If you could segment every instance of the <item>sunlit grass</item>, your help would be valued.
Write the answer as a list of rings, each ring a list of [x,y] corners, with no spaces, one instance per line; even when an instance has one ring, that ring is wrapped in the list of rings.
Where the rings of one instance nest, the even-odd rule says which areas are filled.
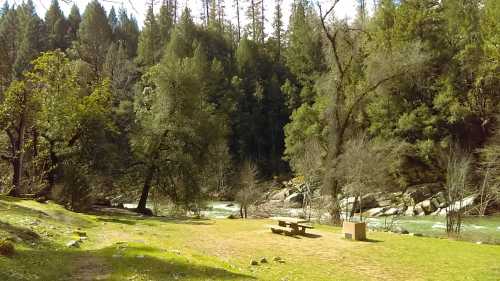
[[[314,231],[319,237],[315,238],[300,237],[296,238],[272,234],[266,226],[274,222],[267,220],[178,220],[162,218],[142,218],[137,216],[115,215],[99,216],[72,213],[55,204],[42,204],[31,201],[6,200],[0,197],[0,207],[5,210],[0,212],[0,236],[7,237],[30,231],[38,233],[40,237],[16,242],[17,254],[12,258],[0,257],[0,280],[114,280],[336,280],[500,280],[500,246],[490,245],[477,245],[472,243],[443,239],[415,237],[387,233],[369,232],[370,242],[353,242],[343,239],[338,228],[318,225]],[[79,249],[66,248],[66,242],[77,238],[76,230],[86,232],[88,239],[82,243]],[[264,256],[269,262],[251,267],[250,260],[260,261]],[[283,259],[284,263],[273,261],[277,256]]]

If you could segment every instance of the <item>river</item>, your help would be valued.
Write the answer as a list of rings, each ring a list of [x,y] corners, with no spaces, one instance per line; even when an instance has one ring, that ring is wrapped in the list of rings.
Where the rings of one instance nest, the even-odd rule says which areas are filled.
[[[462,229],[461,238],[470,241],[496,244],[500,244],[500,215],[495,216],[477,217],[466,217],[463,222]],[[446,237],[446,232],[445,217],[437,216],[421,216],[419,217],[400,217],[394,220],[393,226],[404,229],[411,233],[419,233],[426,236],[441,237]],[[230,215],[239,213],[239,206],[236,202],[222,201],[212,201],[207,204],[207,208],[202,213],[205,217],[221,219],[226,218]],[[376,218],[370,218],[366,219],[369,228],[382,228],[391,222],[391,217],[378,217]],[[284,215],[284,213],[291,215],[300,213],[300,209],[288,209],[273,215]]]

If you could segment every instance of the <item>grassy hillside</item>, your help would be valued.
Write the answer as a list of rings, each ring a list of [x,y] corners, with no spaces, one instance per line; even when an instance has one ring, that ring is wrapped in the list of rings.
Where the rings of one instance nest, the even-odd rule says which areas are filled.
[[[15,241],[17,254],[10,258],[0,257],[0,280],[216,280],[435,280],[500,280],[500,246],[476,244],[451,240],[406,236],[387,233],[369,233],[370,242],[351,242],[341,238],[340,229],[326,226],[318,226],[314,231],[316,238],[294,238],[272,234],[266,226],[273,222],[266,220],[176,220],[162,218],[141,218],[130,213],[118,214],[97,214],[91,215],[72,213],[55,204],[42,204],[31,201],[0,197],[0,236]],[[66,244],[80,237],[86,236],[78,248],[70,248]],[[269,262],[251,267],[250,260],[260,261],[264,256]],[[274,257],[281,257],[284,262],[273,261]]]

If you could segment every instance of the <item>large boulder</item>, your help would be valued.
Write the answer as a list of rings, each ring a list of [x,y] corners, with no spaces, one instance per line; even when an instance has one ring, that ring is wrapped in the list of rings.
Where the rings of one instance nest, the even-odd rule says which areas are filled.
[[[414,206],[414,214],[418,216],[421,216],[425,215],[425,211],[423,207],[422,208],[422,203],[419,203]]]
[[[387,208],[383,207],[377,207],[375,208],[369,209],[369,210],[365,212],[365,216],[370,217],[378,217],[384,214],[384,213]]]
[[[340,206],[342,210],[344,210],[348,209],[349,211],[353,209],[353,207],[357,207],[355,205],[356,199],[353,195],[353,197],[349,197],[342,199],[339,203]]]
[[[398,208],[393,207],[388,209],[384,212],[384,216],[392,216],[397,215],[400,211],[400,209]]]
[[[414,186],[408,187],[406,191],[404,192],[403,197],[404,201],[409,205],[415,205],[431,197],[438,192],[443,190],[443,186],[441,184],[437,183],[433,183],[429,184],[425,184]]]
[[[380,207],[387,207],[392,205],[392,203],[391,199],[390,199],[386,197],[381,197],[377,199],[377,205]]]
[[[440,208],[440,204],[438,200],[436,199],[438,198],[432,198],[430,201],[432,205],[432,207],[433,205],[435,209],[439,209]]]
[[[425,200],[420,203],[425,213],[425,214],[429,214],[433,212],[438,208],[436,207],[432,204],[430,199],[426,199],[428,200]]]
[[[361,197],[361,206],[360,206],[362,210],[360,211],[363,211],[374,208],[379,207],[375,194],[369,193],[371,194],[367,194]]]
[[[289,188],[284,188],[282,189],[277,191],[271,194],[270,197],[271,200],[278,200],[282,201],[286,199],[290,194],[291,193],[291,189]]]
[[[285,198],[284,203],[288,206],[294,208],[301,208],[302,206],[303,201],[304,197],[302,193],[294,193]]]
[[[467,197],[460,201],[454,203],[452,210],[464,210],[468,209],[474,205],[479,197],[479,195],[478,194],[474,194]]]
[[[415,214],[414,206],[408,206],[404,214],[406,216],[414,216]]]

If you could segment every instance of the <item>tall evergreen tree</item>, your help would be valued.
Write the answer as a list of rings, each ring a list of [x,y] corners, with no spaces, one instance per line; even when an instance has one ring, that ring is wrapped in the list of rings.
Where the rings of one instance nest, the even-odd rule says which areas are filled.
[[[290,21],[288,33],[288,44],[284,54],[287,66],[293,76],[284,86],[284,91],[288,96],[288,105],[291,110],[295,109],[304,102],[311,103],[314,98],[314,83],[320,73],[325,69],[321,38],[318,32],[313,28],[312,23],[308,15],[311,11],[306,1],[300,0],[294,5]]]
[[[27,1],[17,8],[17,16],[19,20],[19,32],[17,33],[18,49],[16,59],[14,65],[14,70],[16,77],[21,77],[22,72],[28,68],[30,62],[44,49],[44,34],[43,23],[36,13],[36,10],[32,0]]]
[[[158,17],[158,22],[160,35],[161,45],[160,49],[164,49],[170,39],[171,34],[174,27],[172,4],[168,1],[163,1],[162,6],[161,4],[160,11]]]
[[[114,36],[116,32],[118,27],[119,22],[118,19],[114,6],[110,9],[110,10],[108,14],[108,21],[110,28],[111,26],[111,30],[112,32]]]
[[[81,16],[78,7],[74,4],[71,9],[70,13],[67,20],[68,22],[69,27],[68,34],[68,40],[70,43],[76,40],[77,40],[77,35],[81,21]]]
[[[69,25],[62,12],[60,8],[58,0],[53,0],[45,16],[45,24],[48,36],[47,49],[51,50],[58,49],[64,50],[68,47],[68,43],[67,32]]]
[[[162,51],[160,47],[161,43],[160,30],[156,18],[154,14],[154,9],[152,1],[148,6],[147,11],[146,17],[143,29],[139,37],[138,50],[138,60],[142,65],[149,66],[153,65],[159,62],[160,57]]]
[[[97,77],[101,72],[103,63],[104,63],[107,51],[112,40],[112,30],[109,24],[108,18],[104,9],[98,0],[94,0],[88,4],[83,15],[82,21],[79,28],[79,34],[78,50],[81,58],[89,64]]]
[[[137,55],[138,41],[140,31],[135,18],[132,15],[128,16],[127,12],[124,8],[120,8],[118,12],[118,25],[116,31],[115,40],[120,42],[127,51],[129,58],[133,58]]]
[[[17,16],[17,11],[14,9],[8,9],[2,17],[2,21],[0,23],[0,40],[3,42],[0,46],[0,93],[3,93],[7,88],[12,80],[14,76],[14,64],[16,60],[17,56],[19,43],[18,40],[18,35],[20,26],[19,24],[19,20]]]

